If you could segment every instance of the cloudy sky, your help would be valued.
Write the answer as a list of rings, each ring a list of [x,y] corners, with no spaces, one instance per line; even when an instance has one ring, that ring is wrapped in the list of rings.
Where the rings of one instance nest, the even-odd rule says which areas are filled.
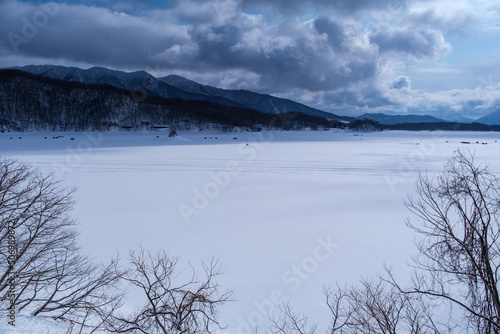
[[[320,109],[346,115],[357,115],[368,112],[431,114],[447,118],[462,116],[476,118],[500,109],[500,2],[496,0],[296,0],[71,0],[55,2],[8,0],[0,0],[0,67],[34,64],[56,64],[83,67],[101,66],[128,71],[145,70],[156,76],[178,74],[199,82],[224,88],[252,90],[292,99]]]

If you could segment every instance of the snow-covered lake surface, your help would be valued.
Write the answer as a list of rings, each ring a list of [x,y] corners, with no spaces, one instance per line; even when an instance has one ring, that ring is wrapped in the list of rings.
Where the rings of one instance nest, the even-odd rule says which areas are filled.
[[[382,272],[384,264],[392,265],[396,274],[404,276],[410,271],[405,263],[414,252],[413,235],[404,224],[409,214],[402,201],[412,192],[418,171],[438,173],[456,149],[475,151],[477,160],[489,163],[493,172],[500,173],[500,133],[448,132],[388,132],[366,133],[328,132],[218,133],[186,132],[169,139],[166,133],[0,133],[0,153],[33,164],[46,173],[54,172],[69,186],[78,187],[73,215],[80,223],[80,244],[85,251],[96,258],[105,260],[118,252],[125,258],[128,249],[141,244],[148,250],[162,248],[179,257],[182,265],[217,257],[225,273],[220,280],[222,287],[234,289],[235,300],[222,310],[221,319],[229,325],[228,333],[248,333],[250,326],[261,324],[266,312],[277,308],[276,301],[289,300],[297,309],[310,315],[312,321],[327,325],[329,317],[321,290],[323,286],[356,282],[360,277],[370,277]]]

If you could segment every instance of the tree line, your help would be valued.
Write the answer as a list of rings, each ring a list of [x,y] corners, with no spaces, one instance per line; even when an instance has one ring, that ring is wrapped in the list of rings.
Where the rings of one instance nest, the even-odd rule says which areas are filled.
[[[486,132],[493,131],[497,132],[500,131],[500,125],[488,125],[476,122],[470,123],[448,122],[432,122],[410,123],[382,124],[376,121],[368,119],[357,119],[345,126],[350,129],[359,130],[379,131],[388,130],[418,131],[482,131]]]

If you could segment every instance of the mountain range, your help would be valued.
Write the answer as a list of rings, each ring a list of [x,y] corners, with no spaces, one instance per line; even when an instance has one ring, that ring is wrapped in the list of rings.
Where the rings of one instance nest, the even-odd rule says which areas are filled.
[[[297,112],[313,116],[320,116],[332,120],[351,120],[352,118],[326,112],[289,100],[244,90],[229,90],[217,88],[200,84],[177,75],[172,75],[161,78],[157,78],[144,71],[130,72],[130,73],[99,67],[95,67],[85,70],[80,68],[48,65],[29,65],[27,66],[14,68],[40,76],[72,82],[78,82],[90,84],[107,84],[119,88],[134,91],[154,97],[173,98],[208,101],[229,106],[249,108],[267,114],[274,114],[292,112]]]
[[[437,128],[448,122],[432,116],[424,115],[389,115],[381,113],[366,114],[356,117],[340,116],[310,107],[294,101],[245,90],[235,90],[223,89],[201,84],[177,75],[173,75],[157,78],[144,71],[125,72],[99,67],[87,69],[49,65],[31,65],[0,70],[0,117],[2,129],[7,128],[20,130],[50,128],[59,129],[100,130],[112,127],[137,128],[154,127],[163,124],[172,123],[179,127],[204,127],[215,124],[228,129],[237,126],[259,129],[269,125],[290,128],[321,128],[359,126],[366,129],[366,123],[378,129],[385,127],[392,129],[398,128],[398,124],[420,124],[414,129]],[[490,125],[500,124],[500,110],[475,121]],[[276,115],[287,115],[279,117],[279,123],[275,122]],[[476,126],[465,127],[473,129],[483,128]],[[294,121],[284,121],[285,117]],[[408,129],[407,125],[400,128]]]
[[[119,76],[108,76],[104,78],[97,76],[90,76],[83,79],[73,74],[68,77],[64,71],[56,73],[67,79],[76,78],[80,81],[67,80],[39,75],[16,69],[0,70],[0,131],[25,131],[40,130],[63,131],[105,131],[118,128],[125,129],[145,129],[150,130],[168,127],[172,129],[217,129],[225,131],[231,131],[238,128],[254,131],[265,129],[298,129],[308,128],[313,129],[339,127],[345,124],[337,120],[295,112],[268,114],[238,105],[234,102],[217,103],[209,100],[219,101],[220,97],[209,97],[202,99],[174,87],[164,87],[154,90],[140,86],[129,87],[137,83],[137,75],[127,75],[125,80]],[[161,89],[173,94],[163,97],[156,93]],[[49,73],[54,76],[55,71]]]

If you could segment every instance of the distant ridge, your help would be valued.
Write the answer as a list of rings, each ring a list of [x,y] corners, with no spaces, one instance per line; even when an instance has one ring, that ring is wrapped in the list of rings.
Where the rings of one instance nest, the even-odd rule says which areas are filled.
[[[476,122],[488,125],[500,125],[500,110],[496,110],[498,111],[495,111],[490,114],[478,119]]]
[[[381,113],[366,113],[356,118],[363,120],[369,119],[385,125],[390,125],[402,123],[427,123],[444,122],[444,120],[439,119],[435,117],[428,115],[389,115]]]

